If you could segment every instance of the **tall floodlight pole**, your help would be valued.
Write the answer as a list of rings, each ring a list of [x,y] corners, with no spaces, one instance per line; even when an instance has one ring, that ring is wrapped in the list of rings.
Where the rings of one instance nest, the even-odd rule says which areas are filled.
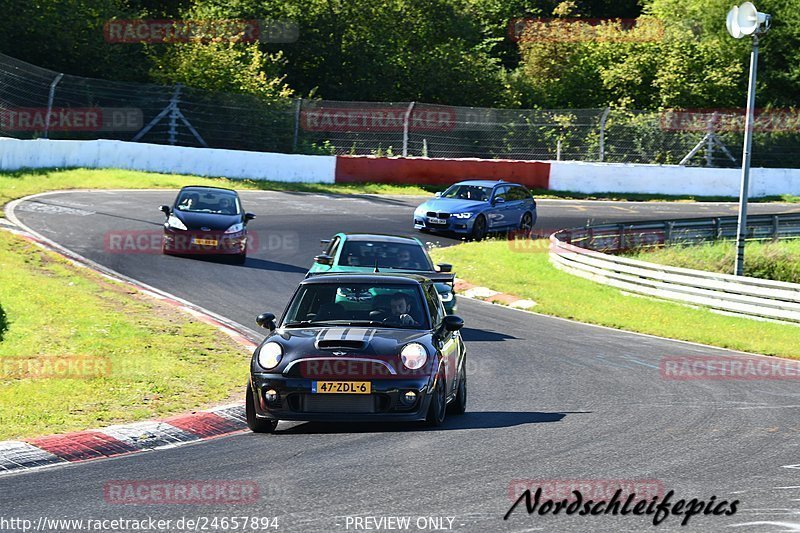
[[[752,145],[758,53],[759,40],[758,36],[768,31],[771,18],[770,14],[760,13],[751,2],[745,2],[739,6],[732,8],[728,13],[726,23],[727,28],[731,36],[738,39],[748,35],[753,35],[753,40],[750,65],[743,151],[736,248],[736,260],[734,274],[740,276],[744,274],[744,255],[747,227],[747,207],[749,192],[749,179]]]

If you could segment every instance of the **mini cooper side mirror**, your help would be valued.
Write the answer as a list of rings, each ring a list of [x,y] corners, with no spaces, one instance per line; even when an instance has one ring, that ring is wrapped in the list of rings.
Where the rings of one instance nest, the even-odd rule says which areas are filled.
[[[167,205],[161,205],[159,208],[159,210],[163,212],[166,216],[169,216],[171,211],[169,206]]]
[[[448,273],[452,272],[452,264],[444,263],[440,263],[442,264],[437,264],[439,271],[440,272],[444,273]]]
[[[276,329],[275,319],[275,315],[271,313],[264,313],[259,315],[256,319],[256,323],[261,327],[270,329],[271,332]]]
[[[314,261],[320,264],[327,265],[332,265],[333,261],[333,257],[330,256],[326,254],[320,254],[316,256],[315,255]]]
[[[245,221],[249,221],[255,219],[256,217],[256,215],[252,213],[245,213],[244,218]]]
[[[464,325],[464,321],[460,317],[453,315],[446,315],[443,320],[444,328],[448,331],[456,331],[461,329]]]

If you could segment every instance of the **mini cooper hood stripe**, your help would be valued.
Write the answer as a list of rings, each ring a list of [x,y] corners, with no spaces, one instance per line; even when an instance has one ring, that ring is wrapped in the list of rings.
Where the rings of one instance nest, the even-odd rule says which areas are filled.
[[[317,335],[317,342],[323,340],[329,341],[336,340],[359,341],[364,341],[368,343],[371,341],[376,331],[374,328],[324,328]]]

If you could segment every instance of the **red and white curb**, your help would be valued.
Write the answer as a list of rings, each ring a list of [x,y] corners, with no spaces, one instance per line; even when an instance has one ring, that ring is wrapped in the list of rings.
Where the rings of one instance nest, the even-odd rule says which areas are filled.
[[[528,310],[536,306],[536,302],[528,299],[524,299],[514,295],[503,293],[484,287],[473,285],[461,279],[456,279],[454,287],[457,294],[472,299],[481,300],[523,310]]]
[[[8,473],[172,447],[242,431],[247,428],[243,404],[230,404],[160,420],[144,421],[89,430],[39,437],[22,441],[0,441],[0,475]],[[68,260],[77,266],[87,268],[105,277],[132,287],[142,294],[170,305],[190,315],[195,319],[215,327],[252,352],[259,342],[259,334],[202,307],[112,270],[71,251],[27,227],[16,218],[14,209],[20,202],[61,191],[52,191],[9,202],[5,208],[7,219],[0,219],[0,230],[6,230]]]
[[[0,441],[0,475],[21,470],[27,470],[129,454],[163,448],[170,448],[193,442],[210,439],[246,430],[244,406],[240,404],[233,404],[176,416],[162,420],[141,422],[62,434],[39,437],[22,441]]]

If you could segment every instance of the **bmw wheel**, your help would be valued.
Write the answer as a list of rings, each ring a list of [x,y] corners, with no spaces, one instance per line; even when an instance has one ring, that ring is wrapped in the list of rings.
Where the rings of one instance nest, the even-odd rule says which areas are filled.
[[[529,236],[532,230],[533,224],[532,214],[529,212],[525,212],[522,217],[520,222],[519,231],[523,236]]]
[[[256,416],[252,386],[248,383],[246,393],[246,421],[249,429],[255,433],[273,433],[277,426],[278,422],[277,420],[267,419],[261,419]]]
[[[471,239],[474,241],[479,241],[483,240],[486,236],[487,232],[486,220],[483,215],[479,215],[473,224],[473,227],[471,235]]]

